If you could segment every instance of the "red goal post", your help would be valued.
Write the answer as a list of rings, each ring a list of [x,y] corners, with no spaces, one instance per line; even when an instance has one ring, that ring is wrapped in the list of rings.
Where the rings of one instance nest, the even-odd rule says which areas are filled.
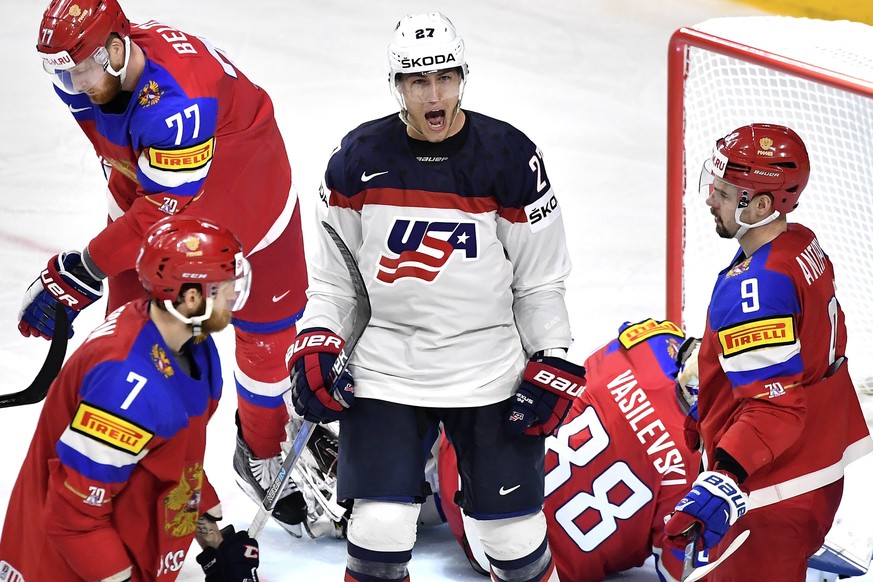
[[[668,68],[666,316],[684,325],[693,336],[703,332],[707,306],[717,273],[726,266],[738,247],[736,241],[720,239],[714,232],[714,222],[698,189],[699,172],[716,139],[736,128],[754,122],[779,123],[795,129],[809,148],[812,176],[796,210],[789,215],[789,221],[803,223],[815,231],[822,246],[835,265],[838,298],[845,311],[849,336],[848,354],[855,383],[865,392],[873,392],[873,27],[861,23],[769,16],[713,19],[675,32],[670,40]]]

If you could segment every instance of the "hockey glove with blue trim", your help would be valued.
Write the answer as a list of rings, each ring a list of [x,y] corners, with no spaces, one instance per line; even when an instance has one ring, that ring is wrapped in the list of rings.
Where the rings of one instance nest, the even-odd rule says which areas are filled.
[[[560,357],[544,356],[537,354],[529,362],[523,374],[523,379],[516,393],[510,400],[510,408],[504,423],[505,430],[511,435],[527,434],[532,436],[551,435],[555,434],[569,411],[576,397],[581,394],[586,384],[584,368]]]
[[[739,487],[734,476],[724,472],[707,471],[700,474],[694,482],[691,489],[676,506],[674,511],[665,524],[664,529],[670,544],[678,550],[683,551],[688,543],[688,537],[694,525],[699,524],[704,549],[712,548],[720,542],[728,530],[746,511],[748,504],[748,497]]]
[[[54,333],[55,321],[55,308],[59,303],[66,311],[68,320],[71,324],[80,311],[102,297],[103,293],[102,281],[92,275],[82,261],[82,254],[76,250],[53,256],[49,261],[47,267],[28,288],[19,315],[19,331],[24,337],[33,336],[51,339]],[[70,324],[69,338],[73,336],[73,329]]]
[[[306,420],[317,423],[339,420],[345,408],[350,407],[354,401],[354,380],[346,369],[338,380],[335,387],[330,385],[330,373],[345,343],[343,339],[329,330],[321,328],[310,328],[300,332],[288,351],[286,362],[291,378],[291,400],[295,411]]]

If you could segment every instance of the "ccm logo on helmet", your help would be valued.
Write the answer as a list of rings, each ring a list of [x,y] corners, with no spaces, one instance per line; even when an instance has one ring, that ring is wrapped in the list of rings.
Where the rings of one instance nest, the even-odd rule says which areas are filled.
[[[569,396],[574,397],[581,395],[585,386],[578,383],[556,375],[542,368],[534,375],[533,379],[543,385],[557,392],[561,392],[565,393]]]
[[[416,67],[448,64],[449,62],[456,63],[455,55],[451,54],[445,55],[439,55],[410,58],[405,58],[401,59],[401,66],[403,69]]]

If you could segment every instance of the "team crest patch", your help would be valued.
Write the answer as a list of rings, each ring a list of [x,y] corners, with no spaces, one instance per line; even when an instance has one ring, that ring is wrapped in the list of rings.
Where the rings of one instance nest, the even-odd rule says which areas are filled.
[[[748,270],[753,257],[750,257],[735,266],[726,273],[725,277],[733,277],[742,274]]]
[[[214,149],[214,137],[205,142],[187,148],[177,149],[161,149],[152,147],[148,149],[149,165],[156,169],[174,171],[188,171],[202,168],[212,160]]]
[[[684,338],[684,334],[680,328],[674,323],[668,320],[662,321],[657,321],[651,318],[642,322],[630,326],[624,330],[619,334],[618,339],[625,349],[629,349],[638,344],[646,340],[659,335],[672,335],[680,338]]]
[[[788,345],[795,343],[796,339],[793,316],[781,316],[747,322],[719,330],[718,335],[724,357],[730,357],[745,352],[765,347]]]
[[[173,537],[180,538],[193,534],[196,529],[196,523],[200,514],[199,510],[203,477],[203,467],[201,463],[196,463],[184,469],[179,482],[164,498],[165,512],[165,521],[164,528],[167,534]]]
[[[667,340],[667,351],[668,355],[671,359],[675,360],[678,355],[681,346],[679,341],[673,337],[669,337]]]
[[[169,378],[173,376],[175,372],[165,351],[161,346],[154,344],[151,350],[150,354],[157,369],[165,378]]]
[[[140,92],[138,96],[138,102],[141,107],[148,107],[158,103],[163,93],[163,91],[156,82],[149,80]]]
[[[113,448],[134,454],[139,454],[153,437],[153,434],[123,418],[85,403],[81,401],[70,426],[72,430],[104,443]]]

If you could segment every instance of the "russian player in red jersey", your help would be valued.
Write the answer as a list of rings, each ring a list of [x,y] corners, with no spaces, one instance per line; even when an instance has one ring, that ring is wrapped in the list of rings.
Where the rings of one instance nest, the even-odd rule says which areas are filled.
[[[252,295],[244,310],[234,314],[239,435],[234,463],[240,485],[258,502],[279,468],[280,443],[286,438],[287,410],[281,395],[291,386],[282,358],[296,334],[295,323],[303,311],[307,279],[299,212],[286,150],[275,119],[271,100],[264,90],[250,81],[223,52],[203,39],[155,21],[137,25],[130,23],[115,0],[53,0],[43,15],[36,47],[63,103],[69,108],[108,172],[109,224],[79,251],[53,256],[45,273],[29,288],[19,317],[22,334],[52,337],[54,305],[61,301],[71,318],[102,295],[102,279],[109,278],[108,312],[143,294],[133,266],[143,233],[160,218],[181,213],[206,218],[236,233],[252,266]],[[298,490],[280,500],[274,516],[287,527],[305,517],[305,501]],[[299,536],[299,524],[288,529]]]
[[[812,231],[798,223],[788,223],[785,215],[794,210],[809,178],[810,163],[806,147],[796,132],[784,126],[756,123],[738,128],[717,141],[701,175],[701,189],[715,219],[716,233],[723,238],[736,238],[741,247],[732,262],[717,276],[699,356],[699,430],[708,464],[664,528],[677,547],[684,547],[697,529],[713,560],[745,529],[752,533],[733,556],[711,573],[708,580],[805,580],[808,558],[820,548],[842,497],[844,467],[873,449],[844,355],[847,337],[844,315],[836,296],[833,265]]]
[[[23,465],[11,494],[0,541],[0,579],[10,581],[134,581],[175,580],[197,531],[214,532],[214,518],[220,518],[220,505],[203,472],[207,422],[216,410],[222,389],[220,361],[211,334],[228,326],[233,312],[244,308],[250,285],[250,268],[233,233],[204,220],[181,216],[163,219],[150,230],[135,265],[148,298],[136,299],[112,312],[71,357],[51,387]],[[228,533],[228,537],[197,535],[205,550],[198,558],[210,579],[252,581],[258,564],[257,543],[244,532]]]
[[[685,446],[683,425],[688,409],[696,399],[696,338],[687,338],[674,322],[649,320],[621,326],[618,336],[591,355],[585,362],[587,385],[583,394],[577,398],[558,434],[547,439],[545,515],[547,519],[549,542],[561,582],[598,582],[610,575],[641,565],[654,553],[658,578],[670,582],[682,579],[683,555],[664,546],[664,515],[670,512],[697,476],[701,455]],[[438,464],[441,503],[450,526],[477,571],[484,571],[474,532],[464,527],[465,518],[453,501],[458,485],[457,467],[452,446],[443,439]]]

